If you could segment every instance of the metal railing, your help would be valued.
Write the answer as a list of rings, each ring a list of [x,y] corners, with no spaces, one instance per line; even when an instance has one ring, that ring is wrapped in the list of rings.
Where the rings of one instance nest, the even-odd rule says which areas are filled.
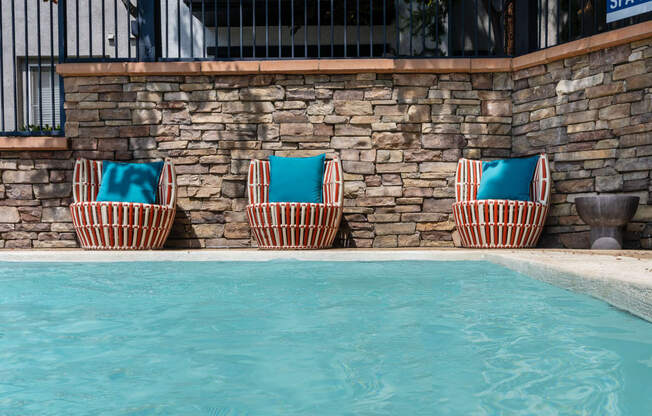
[[[141,57],[138,43],[140,30],[147,25],[154,25],[153,21],[144,22],[139,21],[142,11],[141,5],[154,5],[156,1],[148,0],[137,1],[129,0],[58,0],[58,4],[61,15],[59,25],[64,27],[63,34],[64,42],[60,50],[61,62],[82,61],[139,61]]]
[[[59,54],[58,7],[51,2],[19,0],[1,0],[0,11],[0,135],[30,136],[35,135],[62,135],[63,115],[63,85],[55,70]]]
[[[495,1],[479,0],[167,0],[151,1],[107,0],[101,1],[89,0],[80,6],[78,0],[59,0],[65,12],[69,29],[65,50],[66,62],[149,60],[165,61],[255,59],[299,59],[401,57],[507,56],[505,32],[506,9],[494,6]],[[99,40],[108,38],[109,46]]]
[[[609,23],[606,22],[607,2],[612,0],[532,0],[530,1],[516,1],[515,20],[516,24],[514,31],[516,42],[515,56],[554,46],[597,34],[647,21],[652,19],[652,12],[646,13]]]
[[[607,24],[605,16],[607,0],[57,0],[0,0],[0,135],[60,135],[66,118],[63,108],[63,83],[53,69],[58,62],[165,61],[235,60],[262,59],[399,58],[501,57],[520,55],[617,28],[652,19],[652,12]]]

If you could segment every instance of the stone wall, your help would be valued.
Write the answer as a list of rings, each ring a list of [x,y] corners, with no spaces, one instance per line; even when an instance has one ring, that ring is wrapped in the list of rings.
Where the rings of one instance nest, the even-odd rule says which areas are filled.
[[[0,152],[0,247],[77,247],[68,209],[74,159],[79,157],[142,161],[165,157],[176,163],[179,187],[178,213],[167,247],[247,247],[252,244],[244,212],[246,172],[250,158],[265,158],[272,154],[285,156],[340,155],[345,173],[345,213],[339,245],[369,247],[453,246],[454,224],[451,213],[455,164],[460,157],[496,158],[550,152],[554,177],[553,206],[541,246],[576,247],[586,243],[587,230],[575,212],[572,198],[585,193],[623,191],[638,194],[643,203],[628,235],[627,247],[640,247],[640,235],[650,232],[652,217],[650,170],[652,166],[652,39],[513,73],[475,74],[396,74],[316,75],[70,77],[65,79],[68,152]]]
[[[652,38],[531,68],[513,73],[513,155],[523,155],[544,151],[550,155],[553,184],[552,206],[541,245],[555,247],[588,247],[588,229],[578,216],[573,202],[575,197],[598,193],[626,193],[639,196],[641,204],[634,220],[628,227],[626,246],[632,248],[640,247],[642,238],[652,235],[652,182],[649,177],[652,166]],[[647,237],[642,244],[649,243]]]

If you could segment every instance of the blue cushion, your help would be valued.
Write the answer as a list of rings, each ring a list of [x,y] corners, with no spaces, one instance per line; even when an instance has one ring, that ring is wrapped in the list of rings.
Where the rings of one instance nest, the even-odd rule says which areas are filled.
[[[533,157],[488,161],[482,161],[482,175],[477,195],[478,200],[494,199],[530,201],[530,186],[533,178],[537,163],[540,157],[538,155]]]
[[[269,202],[297,202],[318,203],[322,203],[322,194],[325,154],[313,157],[297,158],[269,156],[270,168]]]
[[[124,202],[155,204],[159,180],[164,163],[163,161],[148,163],[123,163],[107,161],[103,161],[102,174],[102,178],[99,191],[96,200],[101,201]]]

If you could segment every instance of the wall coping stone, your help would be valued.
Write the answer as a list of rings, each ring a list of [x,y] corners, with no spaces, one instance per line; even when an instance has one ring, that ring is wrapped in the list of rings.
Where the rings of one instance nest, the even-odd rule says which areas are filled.
[[[516,71],[562,59],[585,54],[598,50],[652,37],[652,20],[642,23],[606,32],[513,58],[447,58],[425,59],[389,59],[379,58],[357,59],[258,60],[187,62],[64,63],[56,66],[58,73],[62,76],[151,75],[185,75],[192,74],[214,75],[287,74],[299,74],[320,73],[329,74],[348,73],[449,73],[454,72],[467,73]]]
[[[512,70],[515,71],[559,60],[590,53],[598,50],[625,44],[650,37],[652,37],[652,21],[645,22],[623,28],[610,31],[545,49],[521,56],[512,58]]]
[[[54,150],[68,150],[68,144],[67,137],[51,136],[0,136],[0,151],[31,151]]]

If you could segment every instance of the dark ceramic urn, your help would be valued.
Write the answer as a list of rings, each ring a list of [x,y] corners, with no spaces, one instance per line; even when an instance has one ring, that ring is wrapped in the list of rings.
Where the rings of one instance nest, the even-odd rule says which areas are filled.
[[[582,220],[592,227],[590,236],[591,244],[591,249],[621,249],[623,241],[623,231],[627,223],[632,219],[636,212],[639,201],[639,197],[626,195],[601,195],[597,196],[577,197],[575,200],[577,211]]]

